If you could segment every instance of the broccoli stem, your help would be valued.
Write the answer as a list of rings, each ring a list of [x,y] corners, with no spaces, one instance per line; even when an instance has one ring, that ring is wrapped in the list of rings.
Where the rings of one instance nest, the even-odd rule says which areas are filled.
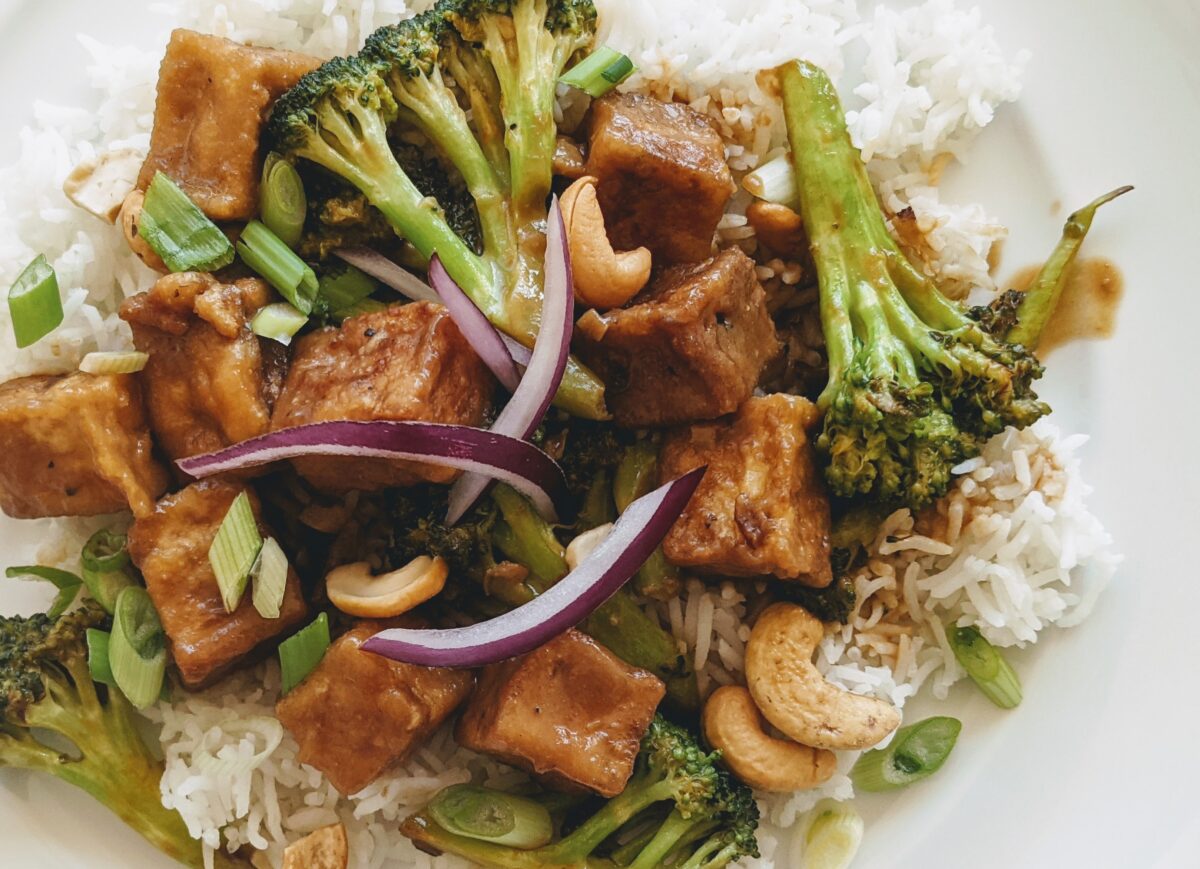
[[[408,818],[401,824],[400,832],[407,837],[425,848],[441,853],[456,854],[482,866],[500,869],[541,869],[549,865],[567,863],[574,869],[617,869],[616,865],[608,860],[592,857],[569,861],[557,861],[548,856],[545,848],[534,851],[519,851],[513,848],[480,841],[448,832],[423,812]]]
[[[608,801],[603,807],[567,836],[558,842],[539,850],[547,864],[574,864],[584,859],[612,834],[650,805],[674,798],[674,785],[670,780],[656,779],[647,781],[647,773],[642,773],[631,780],[622,793]]]
[[[689,819],[683,817],[678,809],[674,809],[654,836],[630,865],[628,869],[654,869],[664,864],[666,859],[683,839],[696,827],[704,822],[695,818]]]

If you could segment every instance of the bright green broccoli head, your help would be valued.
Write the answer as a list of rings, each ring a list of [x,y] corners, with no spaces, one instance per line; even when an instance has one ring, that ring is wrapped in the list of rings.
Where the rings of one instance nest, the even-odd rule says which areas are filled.
[[[677,810],[687,819],[697,812],[706,813],[723,786],[722,777],[716,765],[720,752],[706,752],[689,731],[657,715],[643,738],[639,762],[645,765],[645,770],[638,775],[658,780],[669,785]]]
[[[91,605],[54,619],[41,612],[29,617],[0,618],[0,717],[18,725],[24,724],[30,709],[44,699],[49,684],[70,686],[75,678],[88,677],[86,631],[90,628],[101,628],[107,625],[108,617],[100,605]]]
[[[448,26],[444,16],[432,10],[396,24],[383,27],[373,33],[368,39],[361,57],[378,68],[386,76],[395,76],[406,78],[432,75],[438,66],[442,40],[447,36]]]

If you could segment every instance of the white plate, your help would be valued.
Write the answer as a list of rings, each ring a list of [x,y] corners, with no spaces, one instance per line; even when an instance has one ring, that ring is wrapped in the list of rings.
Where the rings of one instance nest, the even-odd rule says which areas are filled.
[[[953,758],[935,779],[898,794],[859,800],[870,825],[857,867],[876,869],[931,867],[1200,867],[1200,761],[1196,664],[1200,650],[1200,576],[1184,549],[1198,538],[1200,463],[1196,461],[1199,282],[1200,112],[1200,7],[1195,0],[985,0],[981,5],[1007,48],[1028,47],[1034,52],[1023,97],[982,138],[969,167],[951,180],[951,197],[983,201],[1014,230],[1005,252],[1005,275],[1047,254],[1068,209],[1122,183],[1136,183],[1138,191],[1102,213],[1086,252],[1114,258],[1126,274],[1128,293],[1114,341],[1070,348],[1055,354],[1045,390],[1061,426],[1094,434],[1085,452],[1085,472],[1097,490],[1092,503],[1116,536],[1128,560],[1092,618],[1079,628],[1050,637],[1016,660],[1025,684],[1025,701],[1016,713],[999,713],[966,686],[940,708],[964,718],[965,731]],[[14,135],[34,98],[80,100],[83,54],[71,36],[80,30],[110,41],[134,42],[154,29],[136,0],[0,0],[0,162],[15,155]],[[0,774],[0,864],[25,869],[170,865],[91,800],[46,777]],[[7,564],[21,540],[11,522],[0,529]],[[0,594],[3,610],[27,605],[30,599],[6,587]]]

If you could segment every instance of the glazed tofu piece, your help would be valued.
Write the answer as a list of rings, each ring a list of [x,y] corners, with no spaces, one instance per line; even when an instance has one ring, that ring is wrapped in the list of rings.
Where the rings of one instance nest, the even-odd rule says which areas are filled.
[[[817,424],[820,412],[805,398],[779,394],[749,399],[735,417],[675,430],[667,434],[659,457],[660,478],[666,482],[704,464],[709,468],[694,495],[662,545],[669,561],[684,567],[724,576],[773,576],[823,588],[831,582],[830,507],[807,431]]]
[[[77,374],[27,377],[0,384],[0,509],[13,518],[99,515],[128,509],[140,516],[150,512],[170,481],[165,468],[155,459],[139,384],[134,376]]]
[[[419,302],[349,318],[339,328],[330,327],[305,336],[297,344],[283,390],[272,416],[273,430],[329,420],[417,420],[450,424],[481,425],[490,405],[494,387],[492,376],[441,305]],[[416,463],[339,457],[295,459],[296,470],[317,488],[327,491],[374,490],[426,481],[445,484],[456,476],[452,470]]]
[[[630,666],[587,636],[572,629],[523,657],[488,666],[481,673],[478,686],[456,728],[456,739],[465,747],[488,754],[533,773],[550,786],[572,792],[590,791],[609,798],[621,793],[632,774],[641,739],[665,693],[665,685],[651,673]]]
[[[305,680],[277,703],[277,717],[298,741],[301,761],[321,770],[343,795],[358,793],[392,766],[404,759],[445,722],[470,693],[475,680],[472,671],[422,667],[393,661],[361,650],[362,644],[377,632],[400,623],[362,621],[332,644],[316,669]],[[404,626],[417,627],[421,624],[409,619]]]
[[[222,38],[180,29],[172,33],[160,70],[155,115],[149,154],[139,174],[138,188],[145,189],[159,170],[172,178],[211,219],[219,221],[249,220],[258,210],[258,188],[264,154],[260,147],[261,130],[276,99],[297,83],[301,77],[321,64],[319,59],[302,54],[247,46]]]
[[[711,419],[733,412],[753,393],[764,367],[778,353],[778,344],[763,289],[756,276],[754,261],[733,247],[702,263],[668,269],[624,308],[612,310],[603,316],[608,328],[599,336],[580,333],[575,347],[586,363],[593,367],[607,386],[607,402],[618,424],[631,427],[654,427]]]
[[[297,575],[290,569],[279,619],[264,619],[254,607],[248,590],[235,612],[226,613],[208,553],[220,525],[235,497],[244,490],[248,492],[256,517],[260,516],[259,502],[252,490],[241,484],[219,480],[200,481],[160,500],[152,514],[137,519],[129,532],[129,549],[133,562],[141,572],[160,617],[175,662],[185,685],[192,689],[211,683],[263,646],[288,635],[306,618],[307,610]],[[259,517],[259,529],[264,538],[272,534]]]
[[[281,388],[286,356],[283,346],[252,334],[248,323],[255,312],[271,300],[271,291],[261,279],[246,279],[224,284],[208,274],[184,273],[162,277],[152,289],[124,301],[119,314],[132,326],[135,347],[151,356],[142,375],[152,430],[165,455],[174,460],[212,451],[268,432],[272,406]]]
[[[693,263],[711,256],[714,232],[736,187],[725,159],[725,146],[719,134],[702,114],[683,104],[667,103],[646,95],[612,93],[593,104],[587,173],[598,178],[597,192],[610,239],[617,250],[630,250],[643,246],[650,249],[657,265]]]

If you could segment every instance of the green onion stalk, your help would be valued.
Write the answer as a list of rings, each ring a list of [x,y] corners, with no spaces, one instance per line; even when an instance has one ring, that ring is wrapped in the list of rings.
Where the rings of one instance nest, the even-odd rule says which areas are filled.
[[[618,512],[622,512],[635,500],[647,494],[658,485],[658,447],[652,441],[643,440],[626,449],[615,473],[613,494]],[[635,575],[634,586],[640,594],[659,600],[669,600],[679,596],[681,585],[679,570],[668,561],[660,545]]]
[[[278,652],[281,668],[281,694],[285,695],[302,682],[320,663],[331,643],[328,615],[322,612],[314,621],[280,644]]]
[[[975,626],[950,627],[946,632],[947,638],[957,660],[980,690],[999,708],[1013,709],[1021,702],[1022,692],[1019,677],[998,649],[985,639]]]
[[[900,789],[933,775],[944,765],[955,745],[962,726],[959,720],[949,717],[940,716],[926,719],[899,729],[886,748],[866,751],[857,761],[850,775],[856,789],[867,792],[880,792]]]
[[[17,348],[25,348],[35,343],[58,327],[65,318],[56,274],[44,255],[38,255],[21,273],[10,289],[7,298],[11,323]]]

